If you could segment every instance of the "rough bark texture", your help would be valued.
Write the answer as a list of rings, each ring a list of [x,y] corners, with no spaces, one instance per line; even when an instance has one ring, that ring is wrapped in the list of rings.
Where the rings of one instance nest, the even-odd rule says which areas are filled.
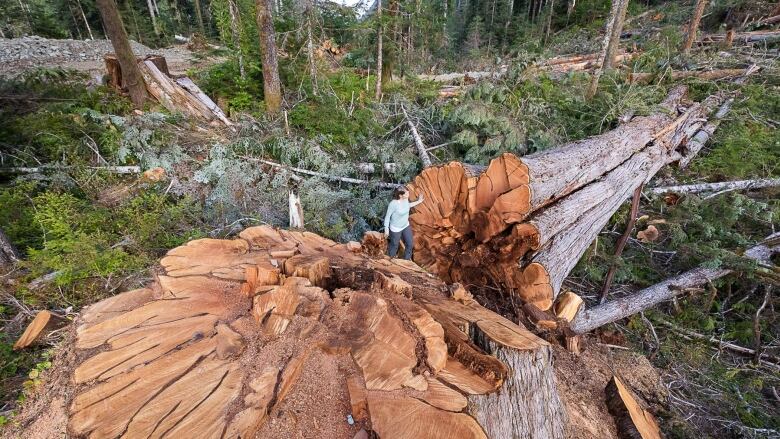
[[[649,192],[654,194],[677,193],[696,193],[741,190],[748,190],[775,187],[780,187],[780,179],[758,179],[754,180],[745,180],[685,185],[658,187],[650,189]]]
[[[278,70],[278,65],[277,52],[273,22],[271,0],[256,0],[257,25],[259,30],[263,77],[264,99],[267,111],[271,113],[277,113],[281,107],[281,85]]]
[[[696,36],[701,19],[708,0],[697,0],[695,5],[694,10],[691,21],[690,21],[685,43],[683,47],[683,53],[688,53],[696,40]]]
[[[732,270],[721,268],[717,269],[703,268],[696,268],[625,297],[613,300],[585,311],[580,312],[572,323],[570,328],[575,332],[581,334],[637,313],[685,292],[687,288],[693,287],[724,276],[732,272]],[[751,248],[745,252],[744,257],[764,263],[771,263],[771,255],[780,251],[780,233],[775,233],[766,239],[765,242]]]
[[[636,118],[607,133],[523,158],[506,153],[495,159],[486,167],[469,165],[456,162],[424,170],[408,187],[414,198],[424,194],[425,202],[415,208],[410,220],[415,232],[415,260],[447,281],[485,287],[509,292],[523,302],[531,303],[544,311],[551,307],[565,278],[605,224],[635,188],[645,183],[662,167],[691,154],[682,145],[705,125],[707,116],[723,99],[716,95],[699,104],[690,105],[681,112],[678,108],[685,90],[678,87],[670,93],[657,112],[649,116]],[[509,306],[507,297],[500,299],[511,313],[516,305]]]
[[[612,27],[603,67],[605,69],[610,69],[614,67],[618,53],[620,41],[620,38],[625,20],[629,0],[618,0],[620,3],[618,14]]]
[[[86,308],[77,321],[75,345],[76,367],[71,381],[68,432],[71,436],[118,437],[295,437],[299,431],[325,431],[333,438],[352,438],[360,428],[372,429],[383,438],[454,438],[514,437],[563,438],[564,417],[550,365],[549,344],[518,325],[476,304],[462,288],[447,286],[411,262],[367,255],[358,243],[338,244],[311,233],[283,231],[264,226],[246,229],[234,240],[200,239],[170,251],[161,261],[163,272],[147,287],[117,295]],[[489,420],[491,407],[521,416]],[[344,422],[344,413],[351,413],[357,422],[353,427]],[[286,413],[296,413],[294,423]]]
[[[0,267],[8,266],[13,264],[21,259],[18,251],[2,229],[0,229]]]
[[[134,54],[130,45],[129,40],[116,4],[115,0],[97,0],[97,5],[104,23],[105,31],[110,39],[118,60],[121,67],[123,82],[128,91],[133,104],[137,108],[142,108],[147,96],[145,84]]]
[[[604,69],[606,59],[608,54],[609,44],[612,37],[614,27],[618,20],[623,0],[612,0],[610,13],[605,26],[605,34],[601,45],[601,49],[598,60],[597,67],[592,76],[591,82],[586,94],[589,98],[595,96],[600,78]]]

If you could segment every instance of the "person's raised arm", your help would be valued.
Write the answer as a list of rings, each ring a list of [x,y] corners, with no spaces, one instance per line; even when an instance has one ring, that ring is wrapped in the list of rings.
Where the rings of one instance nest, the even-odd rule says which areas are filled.
[[[384,221],[384,232],[385,236],[389,236],[389,226],[392,214],[394,213],[395,208],[395,204],[391,201],[388,206]]]
[[[416,201],[412,202],[409,203],[410,208],[414,207],[420,204],[424,201],[424,197],[423,194],[420,194],[420,195]]]

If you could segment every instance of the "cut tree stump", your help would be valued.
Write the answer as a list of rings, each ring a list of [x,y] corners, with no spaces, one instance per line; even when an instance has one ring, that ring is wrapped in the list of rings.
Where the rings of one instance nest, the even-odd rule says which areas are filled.
[[[87,307],[77,320],[72,397],[68,410],[68,434],[73,437],[109,438],[118,437],[296,437],[300,431],[318,432],[326,424],[331,438],[352,438],[362,428],[371,429],[383,438],[481,438],[492,437],[563,438],[566,417],[555,385],[549,344],[525,329],[457,293],[462,302],[450,297],[450,287],[410,261],[373,257],[349,244],[338,244],[309,232],[285,231],[263,226],[246,229],[234,240],[199,239],[172,250],[162,260],[162,272],[148,287],[123,293]],[[350,413],[359,425],[348,426],[343,414]]]
[[[456,162],[427,168],[407,186],[413,198],[424,195],[425,200],[409,218],[415,233],[415,261],[438,275],[445,281],[485,288],[485,297],[496,296],[495,290],[506,291],[543,311],[549,310],[560,291],[563,281],[602,228],[635,188],[645,183],[667,164],[681,160],[698,151],[685,149],[686,141],[694,136],[705,126],[708,116],[725,100],[725,96],[712,96],[700,103],[681,106],[686,87],[676,87],[652,115],[635,118],[606,133],[522,158],[506,153],[494,159],[485,167]]]

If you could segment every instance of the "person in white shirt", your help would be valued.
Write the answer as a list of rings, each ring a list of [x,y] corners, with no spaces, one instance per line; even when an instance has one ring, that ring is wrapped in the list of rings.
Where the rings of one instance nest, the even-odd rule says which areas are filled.
[[[413,242],[413,236],[412,229],[409,222],[409,213],[411,208],[418,205],[424,201],[424,196],[420,195],[417,201],[409,203],[409,193],[404,187],[396,188],[393,194],[393,200],[389,204],[384,222],[384,235],[389,238],[388,253],[390,257],[395,258],[399,248],[400,241],[403,240],[405,248],[404,259],[408,260],[412,260]]]

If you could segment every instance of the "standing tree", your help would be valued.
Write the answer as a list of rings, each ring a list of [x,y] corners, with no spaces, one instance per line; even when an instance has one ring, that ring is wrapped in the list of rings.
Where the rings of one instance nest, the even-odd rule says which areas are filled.
[[[228,0],[228,6],[230,17],[231,37],[237,53],[238,58],[239,70],[241,79],[246,79],[246,75],[244,61],[239,28],[241,24],[240,19],[240,14],[237,6],[234,0]]]
[[[607,51],[603,67],[605,69],[610,69],[614,67],[614,62],[617,55],[620,41],[620,37],[625,19],[629,2],[629,0],[620,0],[620,8],[611,31],[609,43],[607,47]]]
[[[381,97],[382,93],[383,52],[383,37],[382,14],[382,4],[381,0],[377,0],[377,50],[377,77],[375,95],[375,97],[378,101]]]
[[[196,15],[198,23],[199,30],[201,34],[205,36],[205,29],[202,14],[200,2],[199,0],[194,0],[194,8],[196,12]]]
[[[278,67],[277,53],[273,23],[272,8],[271,0],[256,0],[257,19],[257,23],[260,40],[263,76],[264,98],[268,113],[276,113],[280,110],[281,104],[281,88]]]
[[[316,65],[316,60],[314,55],[313,34],[312,30],[315,7],[315,0],[309,0],[307,3],[306,17],[307,21],[307,50],[312,88],[313,95],[318,96],[317,68]]]
[[[602,42],[602,49],[597,63],[597,67],[594,72],[592,78],[589,88],[586,93],[586,95],[589,99],[595,96],[600,78],[603,72],[610,41],[612,37],[614,27],[616,23],[622,7],[623,0],[612,0],[611,8],[608,20],[606,22],[604,38]]]
[[[687,54],[692,47],[696,37],[697,30],[699,26],[703,13],[707,3],[707,0],[697,0],[696,5],[695,3],[694,13],[691,21],[689,27],[686,40],[682,49],[683,53]]]
[[[139,68],[116,4],[114,0],[97,0],[96,4],[102,17],[106,34],[109,38],[112,44],[121,68],[123,85],[129,92],[131,100],[136,108],[141,108],[147,97],[147,93],[142,75]]]

